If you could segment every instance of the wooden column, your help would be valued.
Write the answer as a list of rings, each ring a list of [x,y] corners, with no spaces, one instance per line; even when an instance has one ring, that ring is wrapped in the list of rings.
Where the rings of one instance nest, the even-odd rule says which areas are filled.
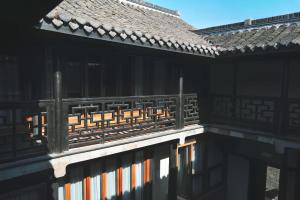
[[[288,178],[287,180],[288,174],[288,152],[286,149],[285,152],[282,156],[282,159],[281,164],[282,162],[280,169],[280,174],[279,191],[279,200],[285,200],[287,195],[287,184]]]
[[[267,167],[265,163],[263,161],[255,160],[251,160],[250,163],[249,176],[248,195],[250,200],[252,199],[259,200],[263,200],[265,199],[265,195],[266,177],[266,171]]]
[[[107,174],[106,170],[104,170],[101,175],[101,180],[102,178],[101,185],[101,199],[106,200],[107,186]]]
[[[184,105],[183,88],[183,75],[182,68],[180,68],[179,81],[179,90],[177,106],[176,128],[179,129],[183,129],[184,127]]]
[[[177,175],[178,171],[177,160],[177,143],[175,143],[170,145],[170,165],[169,174],[169,190],[168,199],[171,200],[177,199]]]
[[[57,200],[59,199],[59,192],[58,194],[59,188],[59,184],[60,186],[59,182],[61,181],[57,180],[59,181],[53,181],[51,184],[51,188],[52,192],[49,192],[49,196],[51,193],[51,197],[48,199]]]
[[[91,198],[91,189],[90,180],[90,176],[85,176],[84,181],[84,200],[90,200]]]
[[[300,188],[300,151],[298,151],[298,157],[297,172],[296,170],[297,175],[295,176],[297,176],[296,180],[297,180],[295,188]],[[295,194],[296,192],[295,197],[295,199],[300,199],[300,190],[298,189],[296,189]]]
[[[64,113],[64,111],[62,99],[62,75],[60,71],[56,71],[54,75],[54,94],[55,106],[54,113],[55,118],[54,122],[55,126],[55,144],[51,150],[50,151],[52,152],[59,153],[64,151],[68,149],[67,144],[67,132],[66,134],[65,130],[64,121],[65,123],[63,111]]]
[[[123,179],[123,173],[122,162],[119,156],[118,159],[118,166],[116,174],[117,178],[116,177],[117,181],[116,182],[117,186],[116,195],[117,195],[117,199],[122,199],[123,189],[122,185]]]
[[[135,200],[135,196],[136,182],[136,168],[135,157],[134,155],[136,154],[133,154],[133,162],[131,168],[131,199],[134,200]]]
[[[66,183],[64,187],[65,193],[65,200],[71,200],[71,183],[67,182],[69,183]]]
[[[151,172],[151,159],[153,158],[153,154],[152,149],[150,150],[145,150],[144,153],[143,171],[144,174],[143,179],[144,183],[143,190],[143,200],[151,200],[152,198],[152,189]]]

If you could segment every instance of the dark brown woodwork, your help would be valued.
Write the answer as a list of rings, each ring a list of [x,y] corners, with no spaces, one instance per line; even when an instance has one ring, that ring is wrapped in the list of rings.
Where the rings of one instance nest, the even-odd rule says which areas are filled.
[[[288,115],[289,109],[288,105],[289,99],[289,84],[290,78],[289,80],[290,66],[290,61],[288,60],[284,60],[284,64],[282,67],[281,89],[281,90],[279,106],[280,113],[278,117],[278,121],[276,122],[278,125],[278,130],[275,132],[278,134],[284,134],[289,122],[288,121]]]
[[[177,182],[178,164],[178,151],[177,144],[175,143],[170,145],[170,153],[169,151],[170,156],[170,160],[169,179],[169,190],[167,191],[170,191],[168,195],[168,200],[172,200],[177,199]]]
[[[248,199],[251,200],[265,200],[265,195],[266,177],[266,171],[267,167],[265,163],[265,162],[258,160],[251,160],[250,163],[249,176]]]

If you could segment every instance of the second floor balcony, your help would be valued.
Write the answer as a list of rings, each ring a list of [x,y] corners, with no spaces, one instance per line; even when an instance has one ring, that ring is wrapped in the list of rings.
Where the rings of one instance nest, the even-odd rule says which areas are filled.
[[[1,102],[0,112],[1,114],[1,127],[0,131],[1,145],[0,152],[1,158],[1,162],[16,160],[49,153],[65,151],[72,148],[76,148],[96,144],[102,144],[140,135],[145,135],[160,131],[172,129],[178,129],[185,126],[199,123],[198,102],[197,94],[183,94],[182,96],[178,95],[157,95],[147,96],[88,98],[64,99],[60,102],[54,99],[28,102]]]
[[[211,96],[210,124],[216,124],[244,128],[254,130],[262,131],[278,137],[297,137],[300,127],[300,99],[293,99],[291,98],[286,101],[283,101],[278,97],[248,96],[244,95],[235,96],[231,95],[221,95],[215,94]]]

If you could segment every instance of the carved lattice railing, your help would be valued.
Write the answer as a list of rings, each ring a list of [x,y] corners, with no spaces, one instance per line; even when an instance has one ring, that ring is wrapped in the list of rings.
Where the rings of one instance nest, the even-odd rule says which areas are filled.
[[[300,100],[298,99],[289,99],[288,104],[288,115],[287,128],[289,133],[295,134],[299,134],[300,130]]]
[[[0,162],[13,160],[20,159],[33,156],[45,154],[47,152],[48,134],[49,132],[53,132],[51,125],[53,125],[53,114],[52,116],[53,108],[53,101],[31,101],[29,102],[0,102]]]
[[[210,121],[214,123],[218,123],[256,129],[272,131],[275,131],[277,124],[278,126],[279,108],[279,98],[267,97],[243,96],[236,96],[236,97],[228,95],[213,95],[211,100],[211,108]]]
[[[178,95],[164,95],[160,96],[149,96],[101,98],[83,99],[66,99],[64,100],[65,118],[67,125],[69,148],[98,143],[102,143],[133,136],[169,129],[174,129],[176,126],[178,103]],[[197,95],[193,94],[188,95],[184,95],[184,124],[189,124],[198,123],[199,118],[198,113]]]

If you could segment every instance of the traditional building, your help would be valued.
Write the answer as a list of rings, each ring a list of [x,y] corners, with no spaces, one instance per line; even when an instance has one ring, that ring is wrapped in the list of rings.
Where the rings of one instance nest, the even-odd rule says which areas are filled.
[[[255,20],[198,30],[182,20],[178,12],[139,0],[66,0],[47,3],[40,3],[31,0],[23,5],[5,4],[1,13],[1,24],[5,28],[0,37],[0,170],[0,199],[121,200],[177,200],[186,199],[263,200],[268,199],[299,200],[300,176],[300,92],[299,70],[300,58],[300,13]],[[23,17],[30,8],[32,12],[27,17]]]

